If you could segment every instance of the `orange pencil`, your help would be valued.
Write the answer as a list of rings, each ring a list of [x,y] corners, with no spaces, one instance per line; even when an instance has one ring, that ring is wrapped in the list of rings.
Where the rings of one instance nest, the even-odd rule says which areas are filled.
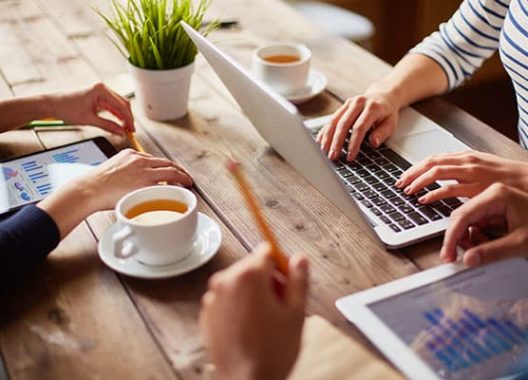
[[[229,171],[233,174],[246,201],[247,205],[253,216],[265,240],[269,242],[272,248],[272,252],[273,258],[277,267],[284,275],[288,275],[288,258],[281,250],[276,239],[263,214],[252,191],[243,174],[239,163],[233,160],[229,160],[227,164]]]
[[[134,149],[139,152],[144,153],[146,152],[144,148],[141,145],[135,135],[135,134],[129,131],[126,131],[126,135],[129,140],[129,141]]]

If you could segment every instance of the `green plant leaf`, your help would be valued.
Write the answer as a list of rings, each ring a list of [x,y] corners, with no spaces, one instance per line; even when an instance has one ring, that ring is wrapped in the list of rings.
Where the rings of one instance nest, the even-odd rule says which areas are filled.
[[[111,39],[112,43],[126,56],[131,64],[141,68],[157,70],[180,68],[193,62],[198,51],[196,47],[180,25],[180,21],[185,21],[194,28],[205,35],[218,28],[219,24],[215,19],[202,29],[203,19],[210,5],[210,0],[199,0],[196,5],[190,0],[126,0],[110,0],[111,14],[105,15],[99,9],[94,9],[115,36],[117,40]]]

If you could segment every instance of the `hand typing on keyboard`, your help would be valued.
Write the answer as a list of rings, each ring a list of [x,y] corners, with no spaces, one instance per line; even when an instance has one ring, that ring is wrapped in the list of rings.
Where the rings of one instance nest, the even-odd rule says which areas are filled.
[[[413,195],[439,180],[457,180],[458,184],[446,185],[429,192],[419,198],[419,202],[425,204],[432,203],[446,198],[463,197],[473,197],[482,192],[492,184],[497,182],[526,191],[528,191],[528,164],[523,162],[501,158],[491,154],[471,151],[462,153],[453,153],[436,156],[432,156],[407,170],[402,175],[396,183],[397,187],[404,189],[404,194]]]
[[[466,249],[463,256],[464,265],[474,266],[500,260],[517,257],[526,257],[528,253],[528,193],[524,191],[496,183],[492,185],[453,212],[451,216],[451,223],[445,235],[444,242],[441,252],[441,258],[447,262],[454,262],[457,256],[456,249],[459,245]]]
[[[334,161],[338,159],[344,146],[347,152],[345,161],[353,161],[359,152],[361,143],[370,130],[369,142],[374,147],[378,147],[389,137],[394,133],[397,124],[400,108],[394,100],[392,94],[372,89],[364,95],[355,97],[348,100],[335,112],[331,121],[318,134],[317,141],[330,160]]]

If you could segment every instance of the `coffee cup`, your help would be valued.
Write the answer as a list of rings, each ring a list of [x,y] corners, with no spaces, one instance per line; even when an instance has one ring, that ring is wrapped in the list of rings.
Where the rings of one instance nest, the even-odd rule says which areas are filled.
[[[134,257],[140,262],[149,265],[165,265],[176,262],[186,257],[192,250],[196,235],[197,219],[197,197],[190,191],[182,187],[160,185],[143,188],[125,195],[117,204],[115,210],[119,230],[112,236],[114,255],[119,259],[125,260]]]
[[[258,49],[254,52],[252,69],[254,74],[258,79],[283,96],[293,95],[300,92],[306,88],[310,69],[311,52],[306,46],[299,44],[279,44],[263,47]]]

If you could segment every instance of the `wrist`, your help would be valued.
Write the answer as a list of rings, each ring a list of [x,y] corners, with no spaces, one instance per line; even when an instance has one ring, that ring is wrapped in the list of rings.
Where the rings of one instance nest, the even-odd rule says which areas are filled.
[[[390,81],[385,81],[381,80],[383,81],[376,82],[369,86],[366,91],[366,95],[372,95],[377,96],[382,98],[392,106],[395,111],[398,111],[405,106],[403,98],[403,92],[402,87]]]
[[[97,210],[97,202],[94,202],[92,187],[87,185],[82,180],[78,180],[70,184],[66,185],[49,196],[36,205],[48,214],[55,222],[60,232],[61,239],[68,235],[70,231],[74,228],[90,215]]]
[[[33,119],[55,118],[59,119],[60,118],[56,96],[52,95],[41,95],[34,98],[34,115]]]

